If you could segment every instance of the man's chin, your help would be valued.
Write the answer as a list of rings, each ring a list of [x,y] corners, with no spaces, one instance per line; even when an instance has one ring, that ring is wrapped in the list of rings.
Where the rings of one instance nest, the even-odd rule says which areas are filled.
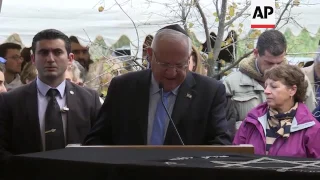
[[[165,92],[172,91],[177,87],[179,86],[177,85],[168,85],[166,86],[165,84],[164,90]]]
[[[46,77],[52,79],[58,77],[58,74],[55,72],[48,72],[43,75]]]

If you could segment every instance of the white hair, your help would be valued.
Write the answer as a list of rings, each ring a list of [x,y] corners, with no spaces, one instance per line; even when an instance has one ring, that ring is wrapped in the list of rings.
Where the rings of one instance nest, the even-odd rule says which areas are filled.
[[[190,38],[184,34],[178,31],[170,29],[163,29],[159,31],[158,31],[155,36],[152,42],[151,47],[152,49],[156,49],[157,41],[159,40],[166,39],[164,38],[169,39],[177,42],[181,42],[183,39],[187,43],[188,49],[188,54],[190,55],[192,51],[192,42]]]

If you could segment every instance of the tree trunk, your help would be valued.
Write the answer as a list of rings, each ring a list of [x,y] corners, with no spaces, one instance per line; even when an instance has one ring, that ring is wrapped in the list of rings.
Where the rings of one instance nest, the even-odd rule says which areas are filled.
[[[209,64],[208,72],[208,76],[212,76],[214,71],[213,71],[215,66],[215,62],[213,60],[213,52],[212,50],[210,37],[208,25],[206,17],[201,7],[200,8],[199,0],[196,0],[195,3],[198,10],[202,19],[203,24],[205,32],[207,45],[207,51],[209,55],[207,60]]]
[[[181,5],[182,12],[181,13],[182,22],[184,27],[184,30],[188,33],[189,33],[188,30],[187,24],[186,19],[187,21],[186,12],[186,5],[185,0],[182,0]]]
[[[220,51],[221,51],[221,42],[222,44],[225,28],[225,21],[227,6],[227,0],[222,0],[221,8],[219,17],[219,21],[217,37],[215,43],[215,45],[213,49],[213,58],[210,60],[214,62],[210,62],[209,60],[209,65],[210,63],[214,65],[219,59],[218,59]],[[209,75],[211,77],[213,77],[215,74],[215,71],[213,71],[214,73]],[[213,66],[214,69],[215,66]]]

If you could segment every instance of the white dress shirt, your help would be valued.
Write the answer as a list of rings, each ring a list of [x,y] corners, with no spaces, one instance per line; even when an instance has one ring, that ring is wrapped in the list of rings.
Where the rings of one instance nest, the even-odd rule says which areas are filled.
[[[37,78],[36,82],[37,86],[38,94],[37,92],[38,104],[38,112],[40,128],[41,138],[42,142],[43,150],[45,150],[45,114],[47,106],[49,101],[49,97],[46,96],[47,92],[52,88],[52,89],[56,89],[59,91],[59,95],[55,97],[61,109],[66,106],[66,96],[65,92],[66,82],[64,81],[58,86],[55,88],[53,88],[48,85],[44,83],[38,78]],[[65,141],[66,139],[66,126],[67,128],[66,121],[66,113],[62,113],[62,117],[64,133]]]

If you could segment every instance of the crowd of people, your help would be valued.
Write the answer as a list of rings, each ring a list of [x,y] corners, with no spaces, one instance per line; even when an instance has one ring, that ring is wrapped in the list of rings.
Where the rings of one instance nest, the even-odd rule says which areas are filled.
[[[254,53],[240,63],[239,70],[230,74],[221,81],[206,76],[206,66],[203,62],[203,57],[192,42],[186,31],[178,25],[169,25],[158,30],[149,46],[145,48],[145,54],[148,64],[145,70],[131,72],[112,78],[106,98],[102,100],[96,90],[83,85],[83,81],[92,63],[88,49],[80,44],[75,37],[69,37],[59,30],[47,29],[36,34],[33,39],[31,48],[21,50],[21,46],[13,43],[0,44],[0,56],[3,62],[0,68],[0,168],[5,167],[13,155],[45,151],[64,148],[69,144],[94,145],[228,145],[253,144],[255,154],[263,155],[320,158],[320,125],[315,114],[319,111],[316,100],[320,95],[317,86],[320,73],[318,55],[313,66],[304,69],[288,64],[286,57],[287,43],[283,34],[276,30],[268,30],[262,33],[258,39]]]

